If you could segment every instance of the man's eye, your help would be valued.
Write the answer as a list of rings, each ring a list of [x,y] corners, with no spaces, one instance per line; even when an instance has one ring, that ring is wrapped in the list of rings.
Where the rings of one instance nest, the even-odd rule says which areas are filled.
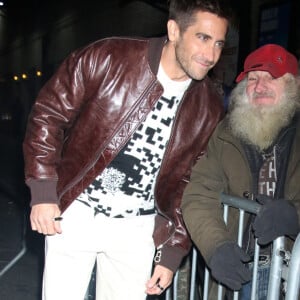
[[[204,34],[198,33],[197,35],[198,39],[202,40],[203,41],[207,41],[209,38],[209,36]]]
[[[225,43],[223,42],[217,42],[216,45],[217,47],[223,49],[225,45]]]
[[[208,37],[204,35],[200,35],[199,38],[200,39],[204,41],[208,40]]]

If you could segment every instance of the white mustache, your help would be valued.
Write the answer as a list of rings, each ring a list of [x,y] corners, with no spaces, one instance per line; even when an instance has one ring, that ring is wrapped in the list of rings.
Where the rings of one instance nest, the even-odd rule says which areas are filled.
[[[275,96],[273,92],[266,92],[260,93],[254,92],[252,95],[253,99],[268,97],[271,98],[271,97],[273,98]]]

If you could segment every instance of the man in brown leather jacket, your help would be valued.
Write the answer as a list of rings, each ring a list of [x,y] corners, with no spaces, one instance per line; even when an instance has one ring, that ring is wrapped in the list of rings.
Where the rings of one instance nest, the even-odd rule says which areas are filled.
[[[217,63],[224,45],[231,11],[226,3],[224,7],[217,1],[175,1],[170,2],[170,16],[167,26],[168,36],[163,38],[142,39],[138,38],[109,38],[98,41],[74,52],[63,62],[54,75],[41,90],[30,114],[24,146],[26,182],[31,190],[31,223],[32,229],[46,235],[43,300],[83,300],[95,261],[97,261],[96,299],[123,299],[138,300],[146,298],[146,294],[159,294],[170,285],[174,273],[190,248],[190,240],[185,229],[179,207],[184,188],[189,179],[190,169],[194,163],[205,150],[209,136],[223,115],[222,102],[207,76],[208,71]],[[151,278],[151,270],[155,252],[155,267]]]

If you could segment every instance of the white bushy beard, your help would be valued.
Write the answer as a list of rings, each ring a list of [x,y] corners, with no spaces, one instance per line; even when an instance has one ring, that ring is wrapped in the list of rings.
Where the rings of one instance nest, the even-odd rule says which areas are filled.
[[[266,149],[274,143],[280,131],[290,123],[295,113],[299,108],[300,94],[299,85],[294,77],[290,76],[285,76],[286,84],[285,92],[277,103],[273,105],[254,105],[250,103],[246,94],[246,87],[247,79],[245,79],[237,85],[230,95],[229,120],[230,127],[234,135],[249,144],[256,146],[261,151]]]

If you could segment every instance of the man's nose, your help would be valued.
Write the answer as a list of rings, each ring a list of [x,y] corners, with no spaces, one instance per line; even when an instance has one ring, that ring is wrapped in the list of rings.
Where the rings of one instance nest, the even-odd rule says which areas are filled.
[[[255,89],[256,92],[262,92],[267,90],[267,88],[266,81],[262,78],[258,78],[256,82]]]

